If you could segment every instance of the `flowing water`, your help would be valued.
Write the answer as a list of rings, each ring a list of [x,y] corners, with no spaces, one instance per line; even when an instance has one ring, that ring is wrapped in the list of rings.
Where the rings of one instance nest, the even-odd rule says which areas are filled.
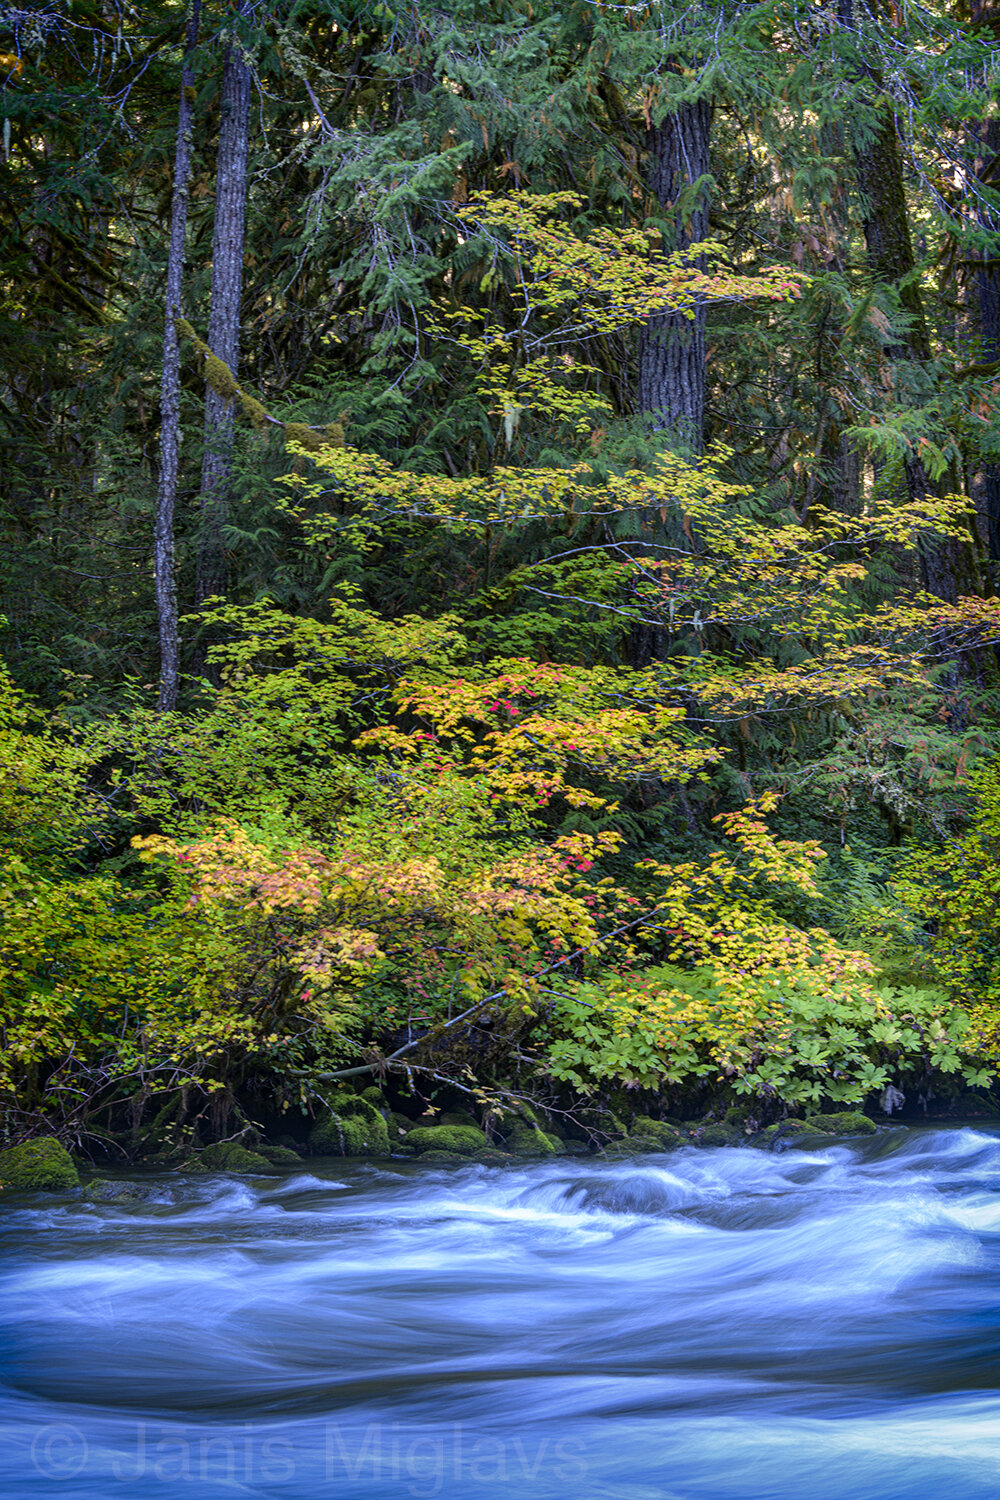
[[[819,1151],[692,1150],[619,1162],[567,1159],[509,1169],[313,1163],[282,1178],[154,1178],[154,1197],[132,1208],[89,1205],[77,1194],[5,1200],[0,1218],[0,1493],[15,1500],[212,1497],[515,1500],[730,1500],[889,1500],[1000,1496],[1000,1139],[986,1129],[895,1130]]]

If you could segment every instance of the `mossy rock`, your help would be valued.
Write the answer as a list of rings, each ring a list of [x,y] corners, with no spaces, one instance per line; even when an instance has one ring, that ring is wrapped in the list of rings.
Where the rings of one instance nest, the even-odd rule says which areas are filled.
[[[508,1150],[519,1156],[549,1157],[564,1154],[565,1148],[561,1141],[537,1127],[522,1120],[516,1120],[507,1127],[505,1144]]]
[[[390,1153],[389,1135],[385,1120],[374,1110],[375,1120],[367,1118],[360,1114],[330,1114],[318,1121],[309,1136],[309,1148],[313,1154],[322,1155],[364,1156],[384,1157]]]
[[[584,1109],[575,1112],[574,1119],[579,1129],[583,1130],[593,1139],[600,1141],[625,1138],[628,1133],[624,1124],[620,1118],[609,1110]]]
[[[384,1123],[384,1116],[381,1109],[377,1107],[371,1100],[361,1095],[344,1094],[333,1098],[330,1102],[332,1110],[336,1113],[350,1117],[362,1118],[377,1127],[380,1122]]]
[[[745,1138],[741,1130],[733,1126],[720,1122],[711,1122],[696,1128],[692,1133],[692,1140],[696,1145],[708,1147],[726,1147],[744,1144]]]
[[[511,1164],[514,1159],[511,1154],[493,1147],[488,1147],[476,1153],[475,1161],[480,1164],[491,1166],[506,1166]]]
[[[0,1188],[19,1191],[60,1191],[79,1186],[79,1177],[77,1169],[65,1147],[56,1139],[43,1137],[0,1152]]]
[[[147,1202],[173,1202],[172,1197],[161,1188],[131,1182],[97,1179],[87,1184],[83,1191],[83,1197],[86,1201],[97,1204],[126,1207]]]
[[[370,1086],[361,1092],[358,1097],[381,1112],[385,1110],[385,1102],[380,1089],[376,1086]]]
[[[442,1113],[439,1119],[439,1124],[447,1126],[461,1126],[479,1130],[480,1126],[474,1115],[467,1111],[450,1111]]]
[[[816,1146],[824,1144],[824,1133],[817,1130],[811,1122],[794,1119],[787,1119],[767,1127],[752,1138],[748,1143],[756,1147],[766,1149],[781,1149],[787,1145],[797,1144]]]
[[[877,1130],[876,1124],[860,1111],[842,1111],[828,1114],[813,1115],[807,1119],[806,1124],[825,1134],[842,1135],[857,1134],[874,1135]]]
[[[602,1154],[609,1159],[626,1159],[648,1154],[658,1149],[650,1138],[633,1137],[608,1142],[602,1150]]]
[[[258,1147],[258,1151],[272,1166],[301,1165],[301,1158],[298,1152],[288,1147],[261,1143]]]
[[[434,1149],[421,1152],[418,1159],[423,1163],[431,1162],[439,1164],[462,1165],[468,1165],[469,1159],[467,1154],[451,1151]]]
[[[406,1146],[419,1152],[422,1157],[431,1152],[453,1153],[465,1157],[473,1156],[488,1146],[485,1136],[479,1129],[462,1125],[437,1125],[433,1126],[421,1126],[408,1132],[405,1142]]]
[[[232,1172],[237,1173],[258,1173],[272,1171],[272,1164],[264,1155],[248,1149],[236,1142],[220,1142],[206,1147],[189,1165],[189,1169]]]
[[[687,1143],[687,1137],[675,1126],[662,1121],[649,1119],[644,1117],[637,1117],[632,1124],[629,1139],[648,1142],[646,1149],[663,1151],[676,1149]]]

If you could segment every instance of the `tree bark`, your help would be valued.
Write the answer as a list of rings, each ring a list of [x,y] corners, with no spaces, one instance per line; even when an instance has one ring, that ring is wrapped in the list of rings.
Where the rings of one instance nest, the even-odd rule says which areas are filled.
[[[222,77],[212,258],[211,299],[208,338],[209,349],[238,377],[240,316],[242,293],[251,74],[238,36],[233,36],[227,47]],[[206,384],[204,440],[201,493],[201,511],[196,564],[196,604],[225,591],[227,574],[223,529],[230,513],[235,402]],[[236,20],[250,10],[250,0],[242,0],[233,15]]]
[[[888,361],[926,364],[931,358],[930,340],[921,295],[914,276],[915,264],[905,193],[902,162],[894,109],[877,69],[864,62],[859,53],[855,79],[865,80],[872,117],[867,126],[851,130],[851,143],[862,206],[867,258],[874,282],[895,291],[906,323],[884,348]],[[920,544],[920,561],[923,586],[932,594],[948,603],[978,587],[978,570],[971,543],[936,538]],[[905,481],[911,501],[934,492],[920,458],[912,454],[904,462]],[[854,0],[838,0],[838,22],[843,30],[854,31]]]
[[[985,364],[1000,360],[1000,276],[995,252],[984,251],[982,257],[985,263],[978,273],[977,282],[980,346],[979,357]],[[1000,559],[1000,462],[990,461],[982,464],[982,482],[985,513],[987,518],[989,554],[995,568]],[[1000,122],[994,119],[987,122],[983,143],[987,159],[994,162],[1000,155]],[[1000,238],[1000,215],[981,205],[978,215],[981,226],[990,230]]]
[[[174,551],[174,518],[178,484],[180,441],[180,350],[176,321],[181,312],[193,124],[194,52],[198,40],[201,0],[192,0],[188,18],[179,102],[165,300],[165,323],[161,401],[159,477],[154,522],[154,578],[159,634],[160,656],[159,711],[170,711],[177,705],[180,649]]]
[[[698,308],[692,321],[679,313],[664,312],[649,319],[641,335],[639,362],[639,402],[642,412],[650,414],[654,430],[671,431],[698,453],[704,446],[705,371],[705,308]],[[673,236],[667,250],[685,250],[707,238],[709,222],[709,192],[703,186],[694,203],[679,203],[684,192],[709,173],[711,105],[707,99],[685,103],[647,132],[647,184],[667,219],[673,220]]]
[[[1000,359],[1000,271],[997,247],[980,252],[983,264],[976,277],[979,345],[976,358],[986,364]],[[997,582],[997,564],[1000,560],[1000,463],[989,461],[981,465],[978,476],[982,513],[986,517],[989,555],[993,566],[995,586]],[[1000,121],[994,116],[976,126],[975,172],[978,178],[995,186],[998,181],[997,165],[1000,160]],[[970,10],[973,22],[990,28],[996,38],[1000,41],[1000,7],[995,0],[973,0]],[[981,201],[977,204],[976,215],[980,227],[1000,239],[1000,212]]]

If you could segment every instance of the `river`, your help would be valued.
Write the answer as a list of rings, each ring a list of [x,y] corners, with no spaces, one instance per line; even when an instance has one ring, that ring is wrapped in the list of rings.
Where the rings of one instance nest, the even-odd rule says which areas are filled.
[[[312,1161],[280,1178],[144,1177],[155,1195],[134,1208],[95,1206],[72,1194],[6,1199],[0,1210],[0,1493],[12,1500],[255,1497],[450,1500],[800,1500],[987,1500],[1000,1491],[1000,1139],[990,1128],[898,1129],[820,1150],[693,1149],[618,1162],[574,1158],[503,1169]]]

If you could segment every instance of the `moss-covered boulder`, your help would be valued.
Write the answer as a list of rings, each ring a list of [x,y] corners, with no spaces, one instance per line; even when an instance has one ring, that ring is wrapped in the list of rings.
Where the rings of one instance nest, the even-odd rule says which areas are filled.
[[[769,1126],[755,1135],[748,1143],[758,1148],[780,1150],[792,1145],[798,1145],[816,1147],[828,1144],[828,1138],[810,1122],[794,1119],[787,1119]]]
[[[693,1143],[700,1146],[715,1147],[724,1147],[741,1145],[745,1143],[744,1133],[738,1128],[723,1122],[710,1122],[696,1128],[691,1135]]]
[[[479,1123],[471,1112],[462,1110],[442,1112],[438,1124],[445,1125],[462,1126],[479,1130]]]
[[[609,1109],[585,1108],[574,1111],[572,1118],[577,1128],[577,1133],[584,1132],[589,1142],[599,1145],[610,1140],[625,1138],[628,1134],[625,1123]]]
[[[318,1120],[309,1137],[309,1148],[312,1154],[381,1157],[388,1156],[390,1149],[390,1139],[387,1123],[381,1112],[368,1099],[354,1095],[341,1095],[331,1101],[331,1109]]]
[[[187,1170],[220,1171],[253,1174],[272,1171],[272,1165],[266,1157],[258,1152],[250,1150],[236,1142],[222,1142],[210,1145],[200,1152],[196,1158],[185,1164]]]
[[[19,1191],[60,1191],[79,1186],[78,1171],[69,1154],[60,1142],[53,1138],[39,1138],[0,1152],[0,1188]]]
[[[160,1203],[168,1203],[173,1201],[172,1196],[162,1188],[133,1182],[97,1179],[85,1185],[82,1198],[91,1203],[111,1206],[128,1207],[147,1202]]]
[[[272,1166],[292,1166],[301,1164],[301,1158],[298,1152],[291,1148],[279,1145],[272,1145],[268,1143],[261,1143],[256,1148],[259,1154],[265,1158]]]
[[[629,1134],[629,1140],[644,1143],[645,1150],[666,1151],[673,1150],[687,1143],[687,1137],[680,1129],[669,1123],[638,1116],[633,1122]]]
[[[461,1125],[442,1125],[420,1126],[408,1132],[405,1139],[406,1146],[416,1151],[423,1157],[429,1152],[446,1152],[469,1158],[489,1147],[485,1135],[477,1128]]]
[[[544,1131],[537,1125],[520,1118],[504,1126],[506,1149],[518,1156],[550,1157],[563,1154],[565,1149],[562,1142],[555,1136]]]
[[[876,1133],[877,1125],[860,1111],[842,1111],[828,1114],[819,1114],[808,1117],[806,1124],[825,1134],[840,1135],[861,1134],[868,1135]]]
[[[492,1147],[488,1147],[476,1153],[475,1160],[479,1164],[491,1166],[508,1166],[514,1159],[511,1154],[500,1149]]]
[[[601,1154],[610,1160],[632,1158],[648,1154],[658,1149],[649,1138],[627,1137],[621,1140],[609,1141],[601,1150]]]

